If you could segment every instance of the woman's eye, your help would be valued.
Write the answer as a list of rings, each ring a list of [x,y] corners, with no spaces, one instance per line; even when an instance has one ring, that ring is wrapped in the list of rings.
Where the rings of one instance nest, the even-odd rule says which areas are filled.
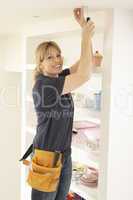
[[[50,56],[48,57],[47,58],[47,59],[51,59],[53,57]]]
[[[58,56],[57,54],[57,57],[61,57],[60,53]]]

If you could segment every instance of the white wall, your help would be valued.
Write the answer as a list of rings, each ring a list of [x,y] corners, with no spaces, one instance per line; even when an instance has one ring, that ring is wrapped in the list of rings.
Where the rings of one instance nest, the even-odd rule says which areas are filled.
[[[4,69],[4,65],[5,57],[4,58],[5,54],[5,38],[6,37],[2,36],[0,38],[0,69]]]
[[[7,72],[2,70],[0,72],[0,151],[1,156],[0,161],[1,159],[0,170],[0,199],[7,200],[19,200],[20,198],[20,162],[18,161],[20,158],[20,152],[21,124],[21,117],[20,113],[21,113],[20,96],[21,92],[20,85],[21,76],[20,73],[11,72]]]
[[[100,168],[99,187],[99,199],[97,200],[107,200],[107,181],[108,161],[108,157],[109,133],[110,113],[110,103],[111,93],[110,89],[111,81],[112,73],[111,75],[112,67],[112,56],[113,34],[113,12],[114,11],[110,10],[106,13],[106,25],[104,37],[104,68],[103,72],[102,91],[102,96],[101,123],[101,133],[100,140],[101,138],[100,150],[101,154],[100,159]]]
[[[45,41],[52,40],[56,42],[60,47],[62,51],[62,55],[64,56],[64,64],[69,66],[78,60],[80,56],[81,44],[81,29],[79,28],[80,29],[76,30],[71,31],[71,30],[61,33],[61,32],[57,34],[56,32],[48,35],[47,34],[42,36],[31,37],[27,38],[27,53],[26,60],[27,64],[35,64],[35,51],[37,46],[41,43]],[[103,52],[103,46],[104,28],[101,32],[97,32],[94,37],[93,40],[93,50],[99,50],[102,54]]]
[[[133,157],[131,152],[133,152],[133,118],[133,76],[132,78],[133,70],[133,58],[132,60],[133,44],[133,10],[132,12],[125,10],[115,10],[114,15],[114,32],[112,66],[111,103],[111,107],[110,134],[109,138],[110,138],[109,150],[108,187],[108,199],[110,200],[119,199],[123,200],[128,199],[133,199],[133,190],[131,177],[133,177]]]
[[[24,67],[25,57],[25,37],[19,34],[16,34],[12,35],[5,35],[0,37],[0,68],[5,69],[11,71],[18,71],[18,72],[22,71],[23,67]]]
[[[108,36],[105,41],[105,49],[108,53],[105,64],[106,68],[105,70],[105,74],[108,78],[104,77],[104,83],[103,110],[104,114],[103,121],[103,138],[102,147],[104,159],[102,159],[101,166],[101,175],[103,175],[101,178],[101,188],[100,200],[118,200],[133,199],[133,186],[132,182],[133,172],[133,158],[132,154],[133,150],[133,98],[133,80],[132,76],[133,72],[133,61],[132,57],[133,47],[133,12],[126,10],[114,9],[113,14],[112,22],[108,20],[108,25],[112,26],[113,34],[112,36],[109,28],[107,32]],[[105,80],[109,80],[106,83]],[[107,84],[105,89],[105,83]],[[105,173],[103,174],[103,170]]]
[[[61,17],[61,15],[58,19],[57,17],[53,18],[50,17],[49,20],[46,20],[42,18],[36,21],[34,21],[34,23],[29,24],[29,23],[23,27],[23,32],[27,37],[40,35],[40,36],[45,34],[50,34],[54,32],[58,33],[61,32],[73,30],[78,29],[79,27],[78,23],[75,20],[73,16],[73,8],[67,17]],[[104,22],[105,18],[104,14],[104,10],[92,10],[90,11],[89,6],[88,4],[88,9],[89,11],[85,10],[85,17],[89,16],[95,21],[96,25],[96,29],[98,30],[102,30],[104,27]],[[57,13],[57,10],[56,11]]]

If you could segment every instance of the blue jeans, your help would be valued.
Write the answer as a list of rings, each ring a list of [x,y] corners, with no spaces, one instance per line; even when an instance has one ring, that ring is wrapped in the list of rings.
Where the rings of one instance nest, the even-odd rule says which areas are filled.
[[[33,189],[32,188],[31,196],[31,200],[66,200],[66,197],[69,191],[70,186],[71,182],[72,170],[72,164],[71,155],[66,155],[68,156],[64,156],[63,166],[62,169],[61,173],[60,180],[57,191],[55,192],[43,192]]]

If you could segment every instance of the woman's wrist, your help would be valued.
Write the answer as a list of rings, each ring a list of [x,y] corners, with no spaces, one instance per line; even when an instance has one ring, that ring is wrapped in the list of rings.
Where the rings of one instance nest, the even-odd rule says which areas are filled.
[[[81,25],[80,23],[80,25],[83,30],[84,27],[87,23],[85,20]]]
[[[94,27],[95,29],[94,23],[90,21],[88,24],[86,21],[86,25],[85,23],[82,29],[82,37],[83,37],[87,40],[91,40],[94,34]]]
[[[87,32],[85,28],[82,28],[82,39],[87,41],[91,41],[91,36],[88,32],[88,30]]]

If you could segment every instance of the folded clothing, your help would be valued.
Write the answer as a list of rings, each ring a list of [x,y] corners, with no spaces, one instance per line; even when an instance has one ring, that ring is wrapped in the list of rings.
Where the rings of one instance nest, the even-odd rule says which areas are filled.
[[[94,127],[96,128],[92,128],[76,129],[78,130],[78,134],[74,135],[73,134],[72,140],[72,144],[80,148],[82,148],[82,147],[86,149],[87,150],[86,148],[88,148],[93,151],[99,151],[100,135],[100,128],[98,127]]]
[[[98,170],[94,168],[90,167],[87,167],[84,174],[82,174],[84,175],[80,177],[80,182],[84,185],[90,187],[96,187],[98,184]]]
[[[89,183],[90,182],[85,183],[85,182],[81,180],[82,181],[80,181],[82,185],[84,185],[88,187],[94,187],[92,188],[97,187],[98,183],[97,181]]]
[[[75,129],[79,129],[90,128],[99,127],[99,124],[93,123],[95,122],[87,121],[74,121],[73,126]]]
[[[84,173],[85,169],[86,166],[78,163],[73,163],[72,174],[72,181],[74,181],[79,182],[80,178]]]

